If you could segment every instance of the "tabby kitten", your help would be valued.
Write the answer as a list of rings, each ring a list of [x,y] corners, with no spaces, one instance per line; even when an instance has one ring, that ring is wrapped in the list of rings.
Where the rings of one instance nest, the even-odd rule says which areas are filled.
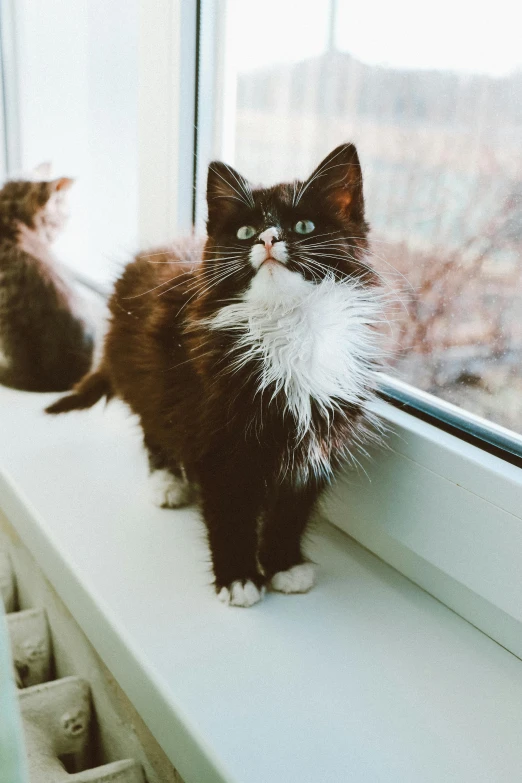
[[[118,281],[110,305],[112,321],[100,370],[81,381],[75,392],[48,408],[52,414],[91,406],[103,396],[118,395],[139,415],[150,460],[152,482],[163,506],[174,507],[190,501],[192,488],[197,487],[211,551],[217,595],[227,604],[247,607],[260,600],[266,586],[285,593],[306,592],[314,585],[314,567],[302,553],[301,539],[319,495],[337,467],[368,434],[371,415],[367,407],[375,389],[378,355],[375,325],[382,307],[374,275],[366,262],[368,224],[365,220],[361,170],[355,146],[346,144],[335,149],[306,181],[255,189],[235,170],[219,161],[211,164],[207,175],[208,239],[136,257]]]
[[[68,177],[49,181],[20,180],[7,182],[0,191],[0,383],[20,389],[32,391],[60,391],[69,389],[90,369],[93,349],[93,340],[79,312],[80,307],[73,290],[52,254],[51,245],[67,220],[66,193],[73,181]]]

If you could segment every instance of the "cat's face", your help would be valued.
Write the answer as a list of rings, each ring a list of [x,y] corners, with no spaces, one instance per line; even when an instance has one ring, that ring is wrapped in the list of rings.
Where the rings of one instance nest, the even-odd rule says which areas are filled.
[[[42,240],[48,243],[52,243],[65,225],[69,216],[67,193],[74,180],[63,177],[49,181],[15,180],[7,182],[0,191],[0,211],[2,215],[2,222],[9,221],[15,229],[18,224],[23,224],[29,228],[36,231]]]
[[[69,213],[68,192],[73,180],[64,177],[50,182],[38,183],[45,186],[49,195],[45,203],[35,216],[34,221],[35,226],[48,243],[52,243],[63,229],[69,218]]]
[[[231,294],[244,290],[254,278],[270,280],[272,286],[287,287],[299,279],[314,285],[328,278],[340,281],[357,278],[361,283],[373,282],[373,276],[364,260],[368,227],[364,219],[364,206],[361,169],[355,147],[349,143],[336,149],[323,161],[306,181],[278,185],[268,188],[253,188],[238,172],[222,163],[215,162],[210,165],[207,186],[208,218],[208,239],[205,255],[206,272],[213,291]]]

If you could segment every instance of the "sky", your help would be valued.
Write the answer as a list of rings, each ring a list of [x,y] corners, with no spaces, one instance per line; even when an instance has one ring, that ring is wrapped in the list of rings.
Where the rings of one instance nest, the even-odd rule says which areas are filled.
[[[429,3],[418,0],[337,0],[336,46],[368,64],[380,64],[398,68],[449,69],[463,72],[502,75],[522,68],[522,3],[516,0],[496,0],[492,3],[479,0],[439,0]],[[321,54],[327,47],[329,13],[334,0],[228,0],[229,31],[238,70],[246,71],[281,62],[291,62]]]

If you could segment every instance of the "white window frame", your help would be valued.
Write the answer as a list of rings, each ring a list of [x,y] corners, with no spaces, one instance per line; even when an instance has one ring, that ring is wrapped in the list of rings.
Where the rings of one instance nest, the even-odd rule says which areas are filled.
[[[198,55],[197,46],[198,0],[157,0],[153,3],[140,0],[138,125],[139,124],[139,232],[141,247],[168,243],[174,236],[192,231],[193,211],[193,187],[195,172],[195,132]]]
[[[0,53],[1,57],[0,68],[0,96],[1,100],[0,121],[0,137],[2,141],[0,155],[0,175],[4,178],[12,172],[20,168],[19,119],[18,114],[15,39],[15,11],[14,0],[4,0],[0,12]]]
[[[429,423],[383,402],[375,407],[389,429],[385,450],[373,451],[372,460],[363,464],[366,473],[345,472],[324,499],[322,510],[329,520],[517,656],[522,658],[522,469]]]

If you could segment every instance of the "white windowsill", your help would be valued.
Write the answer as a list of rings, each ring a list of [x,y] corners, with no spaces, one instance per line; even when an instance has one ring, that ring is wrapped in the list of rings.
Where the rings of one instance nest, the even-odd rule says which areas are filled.
[[[308,596],[272,596],[250,610],[224,608],[212,594],[203,528],[194,511],[167,512],[151,507],[146,492],[146,465],[137,424],[119,403],[55,419],[45,417],[41,408],[56,395],[31,395],[0,388],[0,506],[187,783],[344,783],[348,781],[495,783],[522,780],[522,662],[331,525],[323,524],[311,540],[310,555],[319,563],[319,583]]]

